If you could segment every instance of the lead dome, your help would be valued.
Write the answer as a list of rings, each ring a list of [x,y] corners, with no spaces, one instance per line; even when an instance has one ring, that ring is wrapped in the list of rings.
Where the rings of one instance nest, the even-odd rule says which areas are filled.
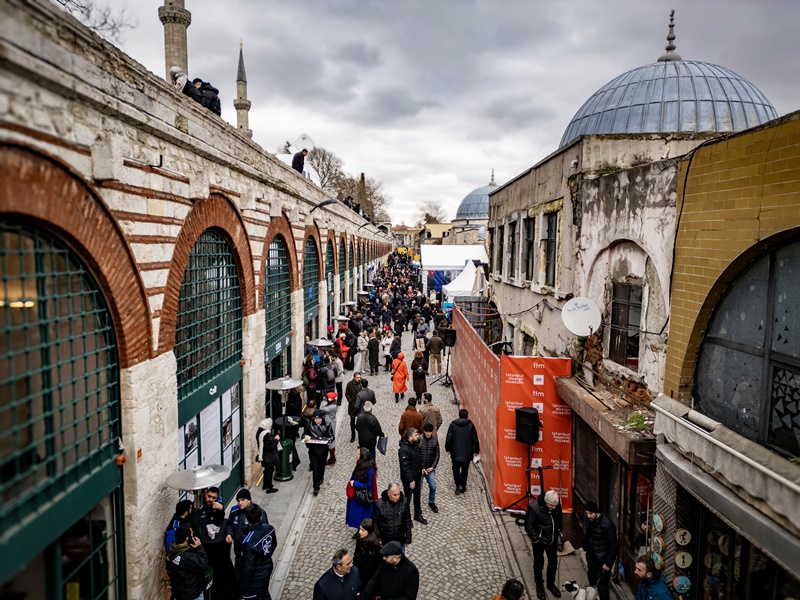
[[[498,187],[494,178],[494,172],[492,172],[492,176],[488,185],[477,188],[468,193],[461,202],[457,210],[455,221],[483,220],[487,220],[489,215],[489,194]]]
[[[727,68],[706,62],[684,60],[675,52],[674,15],[673,10],[670,17],[667,52],[655,62],[624,73],[603,86],[586,101],[570,122],[561,140],[560,147],[585,134],[683,133],[728,132],[741,131],[777,118],[777,112],[772,104],[756,86]]]

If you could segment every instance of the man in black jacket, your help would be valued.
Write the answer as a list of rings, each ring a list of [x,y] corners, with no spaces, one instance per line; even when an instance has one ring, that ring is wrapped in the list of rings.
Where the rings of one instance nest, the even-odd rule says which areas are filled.
[[[240,552],[237,556],[236,565],[236,576],[243,600],[271,600],[268,588],[273,568],[272,556],[278,543],[274,527],[263,519],[262,512],[256,504],[247,509],[246,517],[251,529],[242,542]]]
[[[219,94],[219,90],[207,82],[205,82],[199,78],[195,78],[192,83],[199,90],[201,97],[201,103],[212,112],[221,117],[221,105],[218,94]]]
[[[373,403],[367,400],[363,406],[363,412],[358,414],[355,425],[358,436],[358,445],[369,449],[374,460],[376,457],[376,447],[378,438],[385,437],[378,419],[372,413]]]
[[[435,434],[434,425],[430,423],[426,423],[423,428],[424,432],[419,444],[420,456],[422,471],[422,476],[427,481],[429,489],[429,506],[432,512],[438,513],[438,508],[435,503],[436,487],[436,482],[435,473],[440,457],[440,448],[438,438]]]
[[[350,420],[350,424],[351,436],[350,443],[355,442],[355,424],[357,415],[356,406],[356,401],[358,394],[362,389],[361,382],[362,374],[357,372],[353,374],[353,378],[347,385],[345,389],[345,395],[348,405],[348,413]]]
[[[340,549],[334,555],[332,562],[332,568],[326,571],[315,584],[313,594],[313,600],[356,600],[362,587],[358,568],[353,565],[353,556],[345,549]]]
[[[412,542],[412,524],[408,500],[403,496],[400,484],[393,481],[375,504],[373,512],[373,520],[381,534],[381,540],[385,543],[396,541],[404,547]]]
[[[532,542],[534,565],[534,577],[538,600],[546,600],[546,595],[542,573],[544,566],[544,555],[547,555],[547,588],[557,599],[562,595],[556,583],[556,576],[558,563],[557,550],[559,535],[562,529],[562,512],[558,492],[554,490],[549,490],[544,494],[540,494],[536,500],[529,503],[525,519],[525,530]]]
[[[469,465],[475,454],[480,453],[480,446],[476,429],[468,417],[467,409],[460,409],[459,418],[450,423],[446,438],[445,449],[451,456],[454,481],[457,495],[466,491]]]
[[[235,556],[239,555],[241,542],[250,530],[246,517],[246,511],[252,506],[258,506],[252,504],[250,491],[246,488],[242,488],[237,493],[236,498],[237,506],[232,507],[226,526],[226,543],[233,543]],[[264,510],[259,507],[259,509],[263,515],[263,521],[268,522],[267,516]]]
[[[588,501],[585,505],[585,512],[587,521],[586,532],[582,546],[586,554],[589,584],[597,587],[599,600],[609,600],[610,596],[609,587],[611,572],[616,563],[617,551],[617,533],[614,525],[608,518],[600,512],[597,504],[593,501]]]
[[[312,469],[312,477],[313,493],[315,496],[319,494],[320,486],[324,482],[325,460],[328,454],[329,445],[334,439],[334,434],[332,428],[323,422],[325,414],[322,410],[318,409],[314,412],[312,421],[306,425],[304,434],[313,440],[328,440],[328,444],[313,443],[311,442],[307,443],[308,451]]]
[[[417,567],[407,558],[403,555],[401,543],[393,541],[384,545],[380,552],[384,560],[373,577],[364,588],[363,597],[369,598],[377,596],[384,600],[416,600],[419,588],[419,573]]]
[[[205,586],[205,572],[208,566],[208,558],[198,538],[193,536],[191,526],[183,523],[175,532],[175,540],[170,547],[166,560],[166,567],[174,600],[193,600],[202,599]]]
[[[308,154],[308,150],[304,148],[301,151],[294,154],[292,162],[292,169],[302,174],[304,170],[304,164],[305,158]]]
[[[421,489],[422,467],[419,446],[420,435],[417,429],[410,427],[405,430],[404,437],[400,440],[398,453],[400,472],[406,498],[413,498],[414,508],[414,519],[422,524],[427,524],[427,520],[423,516],[421,510]]]

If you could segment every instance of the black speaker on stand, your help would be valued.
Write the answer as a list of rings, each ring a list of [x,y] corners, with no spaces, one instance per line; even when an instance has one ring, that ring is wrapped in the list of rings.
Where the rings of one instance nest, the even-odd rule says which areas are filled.
[[[457,331],[454,329],[444,329],[442,332],[442,337],[445,348],[451,348],[455,346],[457,337]],[[452,384],[452,380],[449,376],[450,353],[449,349],[447,352],[446,367],[446,373],[432,382],[433,385],[443,379],[442,385],[449,388]]]
[[[538,471],[541,489],[544,489],[544,480],[543,471],[554,467],[532,467],[532,448],[538,443],[540,436],[541,423],[538,410],[534,408],[519,408],[515,410],[516,426],[515,441],[526,444],[528,449],[527,456],[527,462],[525,470],[525,494],[507,506],[501,509],[505,511],[517,506],[517,511],[522,509],[518,506],[524,499],[529,504],[535,498],[531,491],[531,471]]]

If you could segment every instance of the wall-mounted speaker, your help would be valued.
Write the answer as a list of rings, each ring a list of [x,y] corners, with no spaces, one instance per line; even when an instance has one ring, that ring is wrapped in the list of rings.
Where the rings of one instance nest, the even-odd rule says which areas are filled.
[[[516,422],[516,435],[515,440],[522,443],[529,444],[535,444],[539,441],[541,424],[539,417],[539,411],[535,408],[519,408],[515,410]]]

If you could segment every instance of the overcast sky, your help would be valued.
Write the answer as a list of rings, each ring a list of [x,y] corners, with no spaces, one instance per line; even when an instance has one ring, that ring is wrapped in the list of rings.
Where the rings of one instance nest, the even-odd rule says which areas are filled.
[[[239,40],[243,39],[254,140],[269,152],[304,133],[343,159],[347,173],[364,173],[383,182],[393,222],[411,224],[419,204],[429,200],[441,203],[451,219],[465,194],[488,183],[493,167],[498,184],[507,181],[556,150],[569,120],[593,92],[621,73],[655,61],[664,52],[670,9],[675,8],[677,52],[685,59],[722,64],[752,82],[770,99],[780,116],[800,108],[800,2],[793,0],[559,0],[185,0],[193,18],[189,31],[189,77],[201,77],[220,89],[224,119],[235,125],[234,99]],[[136,19],[138,26],[124,35],[123,49],[155,74],[164,77],[163,29],[156,11],[162,0],[113,0]]]

